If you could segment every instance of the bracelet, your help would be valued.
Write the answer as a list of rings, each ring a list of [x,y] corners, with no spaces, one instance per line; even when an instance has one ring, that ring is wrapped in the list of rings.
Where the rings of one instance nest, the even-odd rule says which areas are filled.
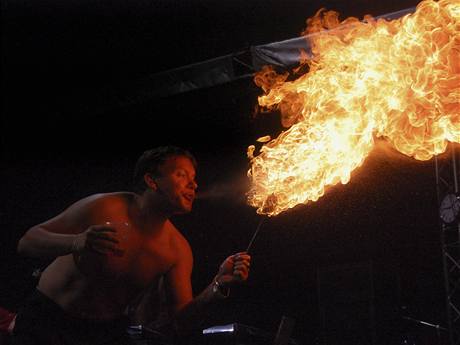
[[[230,288],[227,288],[223,287],[218,281],[216,276],[213,281],[213,284],[212,289],[213,293],[216,293],[225,298],[229,297],[230,292]]]
[[[72,243],[71,247],[71,251],[72,255],[73,253],[77,253],[79,252],[78,243],[78,238],[76,235]]]

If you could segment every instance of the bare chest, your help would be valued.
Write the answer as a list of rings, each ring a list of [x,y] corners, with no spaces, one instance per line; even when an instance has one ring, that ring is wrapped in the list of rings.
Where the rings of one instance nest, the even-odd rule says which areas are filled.
[[[148,285],[151,281],[168,272],[174,263],[175,256],[168,241],[158,241],[154,239],[142,238],[142,237],[131,243],[127,244],[124,255],[120,257],[112,256],[108,258],[108,265],[113,268],[132,283],[143,288]]]
[[[166,273],[173,266],[175,256],[168,239],[164,236],[147,236],[133,230],[132,232],[119,237],[119,248],[123,250],[123,255],[116,255],[110,252],[106,255],[102,255],[95,253],[88,253],[80,257],[78,265],[82,272],[97,280],[102,279],[105,281],[122,281],[129,286],[142,289],[160,276]]]

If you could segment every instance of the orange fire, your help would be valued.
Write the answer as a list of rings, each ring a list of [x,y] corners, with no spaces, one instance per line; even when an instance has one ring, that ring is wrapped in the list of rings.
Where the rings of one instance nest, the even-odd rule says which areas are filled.
[[[361,165],[374,146],[375,138],[383,138],[398,151],[419,160],[427,160],[445,151],[448,141],[460,143],[460,0],[427,0],[420,2],[414,13],[392,21],[365,16],[364,22],[352,17],[340,22],[336,12],[319,10],[313,18],[307,20],[307,29],[303,32],[311,47],[312,55],[306,61],[309,72],[292,81],[287,81],[287,74],[280,75],[267,66],[255,78],[256,84],[263,88],[266,95],[259,97],[259,105],[268,109],[280,109],[283,125],[289,128],[278,137],[265,143],[257,156],[253,157],[254,145],[248,148],[251,167],[248,173],[252,183],[247,202],[257,208],[257,213],[274,216],[301,203],[315,201],[323,195],[327,186],[348,182],[352,171]]]

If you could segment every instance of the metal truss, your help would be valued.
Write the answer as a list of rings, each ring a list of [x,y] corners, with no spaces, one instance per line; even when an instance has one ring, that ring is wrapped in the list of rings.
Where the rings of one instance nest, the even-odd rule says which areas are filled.
[[[446,306],[450,345],[460,345],[460,220],[458,217],[454,222],[448,224],[440,220],[441,240],[444,272],[446,295]],[[454,194],[459,197],[459,182],[460,178],[459,161],[459,145],[451,144],[448,154],[444,157],[435,159],[438,203],[439,205],[445,196],[449,194]]]

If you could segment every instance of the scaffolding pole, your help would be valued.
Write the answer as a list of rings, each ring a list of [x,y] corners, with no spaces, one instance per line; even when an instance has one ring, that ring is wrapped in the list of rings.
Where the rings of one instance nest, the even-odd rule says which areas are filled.
[[[457,216],[454,221],[448,223],[440,219],[441,242],[445,287],[447,320],[449,335],[450,345],[460,345],[460,218]],[[440,216],[442,217],[441,212],[441,204],[449,195],[453,200],[453,195],[457,200],[460,196],[458,182],[460,177],[458,167],[459,162],[458,145],[450,144],[449,153],[447,157],[439,158],[435,158],[437,193]]]

